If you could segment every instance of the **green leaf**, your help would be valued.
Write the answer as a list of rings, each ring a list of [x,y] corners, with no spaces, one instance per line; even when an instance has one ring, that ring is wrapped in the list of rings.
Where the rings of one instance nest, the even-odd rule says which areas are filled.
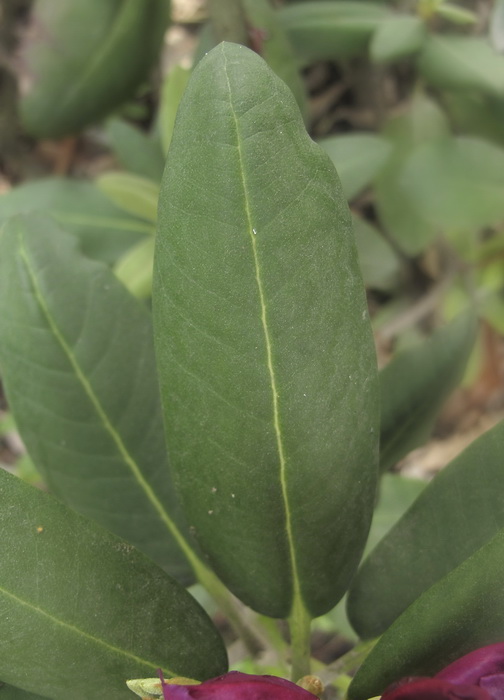
[[[472,90],[500,97],[504,96],[504,56],[497,53],[485,39],[472,37],[430,35],[426,41],[419,57],[418,68],[421,73],[430,84],[436,87],[466,91]]]
[[[152,275],[154,248],[155,242],[153,236],[141,242],[129,251],[119,260],[114,269],[117,278],[121,281],[131,294],[140,299],[146,299],[151,296],[152,286]]]
[[[156,182],[161,179],[164,168],[164,159],[162,150],[157,139],[144,133],[144,132],[125,121],[114,117],[106,123],[106,133],[111,146],[119,162],[126,170]]]
[[[269,616],[284,617],[302,604],[314,616],[332,608],[347,587],[366,538],[376,486],[377,393],[374,351],[348,211],[338,179],[328,158],[306,133],[292,94],[256,54],[238,45],[220,44],[197,65],[182,101],[162,185],[155,264],[153,302],[156,344],[168,445],[190,524],[218,575],[246,603]]]
[[[480,139],[467,137],[444,137],[423,145],[415,151],[404,165],[402,180],[404,191],[418,211],[422,211],[431,224],[448,232],[461,230],[468,231],[496,224],[504,220],[504,150],[495,145]]]
[[[429,437],[440,409],[447,398],[460,381],[475,340],[475,321],[472,314],[464,314],[447,326],[438,330],[426,341],[397,355],[380,373],[381,403],[381,414],[380,469],[385,472],[412,450],[425,442]]]
[[[293,4],[278,10],[278,16],[296,52],[305,63],[330,59],[346,59],[365,53],[372,34],[384,19],[390,17],[389,10],[371,2],[357,2],[351,0],[335,2],[331,0],[315,0],[311,2]]]
[[[136,0],[74,0],[71,4],[53,0],[38,0],[33,5],[31,22],[36,32],[30,32],[20,50],[21,59],[25,65],[24,75],[29,77],[21,102],[21,115],[24,127],[31,134],[38,137],[56,137],[74,133],[105,116],[123,102],[133,96],[140,83],[147,78],[149,69],[158,56],[168,19],[169,5],[167,0],[148,0],[140,3]]]
[[[398,285],[400,274],[400,262],[398,256],[392,247],[380,233],[379,231],[357,215],[352,216],[354,232],[358,253],[359,264],[366,287],[384,291],[389,291]]]
[[[126,678],[153,676],[160,667],[168,674],[205,679],[226,670],[226,653],[221,639],[204,611],[184,589],[126,541],[119,539],[47,495],[0,469],[0,526],[2,533],[0,544],[0,599],[2,607],[2,654],[0,658],[0,675],[7,683],[54,700],[85,700],[96,697],[127,700],[130,696],[125,684]]]
[[[43,700],[43,696],[23,690],[20,688],[10,685],[4,683],[0,681],[0,700]]]
[[[110,172],[98,177],[95,181],[96,185],[116,206],[130,214],[152,223],[157,221],[157,206],[159,191],[159,184],[150,180],[130,173]]]
[[[160,100],[160,105],[158,115],[158,128],[164,155],[167,153],[171,140],[177,112],[179,104],[190,77],[191,71],[181,66],[177,65],[172,70],[166,78],[162,86]]]
[[[263,57],[273,71],[288,85],[296,99],[300,110],[306,119],[307,113],[307,106],[306,89],[300,74],[298,64],[292,47],[286,32],[279,18],[278,12],[273,9],[269,0],[242,0],[245,12],[249,34],[258,36],[257,47],[252,40],[249,44]]]
[[[371,183],[385,163],[392,150],[390,143],[385,138],[365,133],[353,133],[349,135],[335,136],[319,140],[318,143],[331,159],[338,172],[346,198],[350,200]]]
[[[504,621],[504,529],[503,527],[484,545],[415,601],[381,638],[358,671],[348,691],[350,700],[364,700],[372,696],[380,695],[389,684],[404,677],[432,675],[454,660],[479,647],[501,641]],[[469,523],[471,527],[478,523],[465,515],[463,510],[454,509],[452,491],[449,512],[456,510],[459,521]],[[428,551],[431,556],[435,551],[430,544],[425,548],[426,537],[421,551]],[[443,541],[437,536],[441,530],[437,530],[435,543]],[[492,484],[489,489],[493,496],[496,487]],[[413,556],[414,546],[410,540],[409,548]],[[393,581],[393,591],[397,591],[397,580]],[[447,546],[443,551],[450,557],[450,550]],[[413,572],[409,578],[411,583],[415,582]],[[486,505],[482,504],[481,513],[485,513]],[[431,523],[433,514],[438,511],[430,511]],[[500,461],[500,472],[502,475],[502,461]]]
[[[15,215],[39,211],[48,214],[59,222],[68,232],[77,235],[82,252],[91,257],[108,262],[112,262],[143,237],[153,232],[152,225],[129,215],[117,207],[92,184],[84,181],[74,181],[62,178],[47,178],[18,186],[0,197],[0,224]]]
[[[418,209],[404,190],[403,183],[403,172],[405,163],[415,149],[424,143],[448,133],[448,124],[443,113],[435,103],[420,93],[415,96],[407,112],[389,120],[384,129],[384,134],[393,146],[393,153],[375,180],[374,187],[379,219],[385,228],[407,254],[415,255],[422,251],[435,237],[439,230],[427,219],[427,212]]]
[[[442,98],[444,106],[447,111],[456,132],[470,134],[496,143],[504,147],[504,97],[500,99],[479,93],[467,93],[456,91],[443,92]]]
[[[489,541],[504,524],[504,478],[502,466],[502,447],[504,436],[503,422],[477,440],[438,474],[399,522],[379,544],[365,561],[352,585],[349,601],[350,618],[357,632],[364,637],[372,637],[382,633],[404,610],[433,585]]]
[[[389,63],[417,53],[421,48],[427,35],[425,23],[418,17],[396,15],[385,20],[379,25],[373,35],[370,45],[370,56],[372,61],[376,63]]]
[[[0,366],[9,404],[29,453],[54,493],[71,506],[127,539],[182,581],[192,580],[192,572],[182,550],[190,559],[193,554],[179,529],[184,527],[173,490],[165,449],[149,312],[123,288],[108,267],[80,256],[71,237],[62,233],[51,220],[33,216],[13,218],[4,228],[0,236]]]

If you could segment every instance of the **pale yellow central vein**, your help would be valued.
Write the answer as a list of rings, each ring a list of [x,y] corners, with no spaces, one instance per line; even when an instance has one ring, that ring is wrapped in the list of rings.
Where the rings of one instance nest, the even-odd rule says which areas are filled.
[[[273,422],[280,468],[280,479],[282,498],[284,504],[286,531],[293,578],[293,609],[304,608],[301,597],[301,593],[292,526],[291,510],[289,502],[287,484],[287,459],[283,439],[280,419],[279,394],[274,366],[271,337],[268,320],[267,305],[257,247],[257,239],[258,233],[254,224],[250,204],[249,194],[238,119],[230,98],[230,106],[235,125],[237,146],[244,197],[248,231],[253,254],[256,280],[261,310],[261,321],[265,342],[268,372],[271,386],[273,411]],[[226,71],[226,77],[231,98],[231,85]]]
[[[203,565],[188,544],[166,511],[152,488],[143,475],[136,461],[129,452],[120,435],[112,424],[92,386],[78,362],[72,349],[64,337],[50,311],[40,288],[34,271],[31,266],[26,250],[21,242],[20,255],[24,262],[33,287],[36,299],[56,340],[66,356],[73,370],[85,393],[88,397],[105,430],[110,436],[119,454],[128,467],[154,509],[177,543],[195,570]]]
[[[32,603],[22,599],[1,587],[0,593],[14,601],[18,606],[27,607],[30,611],[49,619],[54,624],[62,627],[68,631],[105,648],[110,652],[124,656],[131,660],[151,667],[154,669],[160,668],[160,664],[149,662],[126,650],[115,646],[102,639],[94,636],[77,627],[54,616]],[[163,667],[163,669],[170,675],[177,676],[176,672],[171,671]]]

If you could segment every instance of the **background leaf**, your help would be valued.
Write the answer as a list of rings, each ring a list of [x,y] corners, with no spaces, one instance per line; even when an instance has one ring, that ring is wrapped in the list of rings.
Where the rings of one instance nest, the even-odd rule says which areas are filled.
[[[349,599],[349,610],[352,623],[361,636],[372,637],[382,633],[399,615],[425,591],[488,542],[504,524],[504,477],[502,467],[502,447],[504,435],[504,423],[501,423],[476,441],[437,475],[413,505],[364,562],[352,586]]]
[[[326,155],[307,136],[291,93],[258,56],[244,47],[222,44],[197,65],[181,104],[161,192],[153,295],[156,346],[170,458],[175,468],[189,521],[220,577],[248,604],[269,616],[285,617],[300,600],[313,616],[329,610],[344,592],[364,544],[372,511],[376,477],[377,407],[375,358],[349,214],[336,174]]]
[[[425,43],[417,64],[418,70],[430,84],[436,87],[454,89],[465,91],[473,90],[500,97],[504,96],[504,57],[498,54],[485,39],[473,37],[430,35]]]
[[[87,125],[104,117],[113,109],[132,96],[158,56],[169,17],[169,3],[165,0],[150,0],[140,3],[135,0],[74,0],[71,5],[57,0],[38,0],[33,5],[31,21],[36,30],[20,49],[21,58],[31,79],[30,84],[21,101],[21,115],[24,126],[29,133],[38,137],[55,137],[76,133]]]
[[[0,223],[17,214],[39,211],[49,214],[55,219],[70,233],[74,234],[78,237],[80,250],[90,257],[109,262],[113,262],[130,247],[138,242],[146,235],[152,234],[153,229],[152,225],[128,214],[116,206],[91,183],[63,178],[46,178],[40,180],[23,184],[0,196]]]
[[[366,287],[372,288],[384,291],[390,291],[398,284],[400,273],[400,262],[397,254],[392,247],[376,228],[372,226],[364,219],[356,215],[352,216],[355,239],[357,247],[360,267]]]
[[[164,157],[159,140],[147,134],[123,120],[116,118],[108,120],[105,129],[110,145],[120,164],[128,171],[155,181],[160,181],[164,168]]]
[[[491,540],[416,600],[380,639],[356,674],[347,694],[351,700],[361,700],[381,694],[388,685],[404,677],[432,675],[454,660],[479,647],[501,641],[504,622],[504,529],[500,529]]]
[[[51,220],[35,216],[15,218],[5,225],[0,237],[0,366],[7,397],[21,435],[34,462],[54,492],[72,507],[129,540],[184,582],[193,578],[181,546],[190,558],[192,552],[178,529],[185,526],[173,490],[166,454],[153,352],[151,318],[147,310],[126,291],[108,268],[79,254],[71,237],[62,233]]]
[[[400,353],[380,372],[381,414],[380,470],[386,471],[412,450],[425,442],[431,433],[437,415],[444,402],[460,381],[475,340],[476,329],[474,315],[464,314],[447,326],[436,331],[431,338],[415,347]]]
[[[334,136],[319,140],[318,143],[331,159],[337,170],[347,199],[351,199],[372,182],[386,161],[392,150],[390,143],[385,139],[379,136],[363,133],[354,133],[349,135]]]
[[[97,187],[117,206],[121,209],[148,222],[155,223],[157,218],[157,206],[159,190],[158,183],[143,177],[129,173],[109,172],[98,177],[95,182]]]
[[[419,17],[398,14],[381,22],[374,33],[370,45],[370,54],[371,60],[377,63],[388,63],[411,55],[419,51],[423,44],[427,34],[425,24]]]
[[[202,679],[222,673],[226,668],[226,653],[221,639],[204,611],[185,590],[129,544],[73,512],[47,495],[0,469],[0,525],[2,533],[0,544],[0,597],[2,608],[2,653],[0,657],[0,676],[9,683],[56,700],[82,700],[104,696],[112,700],[131,697],[125,683],[126,678],[153,676],[161,667],[170,675],[181,675]]]
[[[316,0],[305,3],[295,3],[278,11],[279,18],[296,52],[305,63],[330,59],[347,59],[365,52],[372,34],[382,20],[390,16],[389,10],[373,2],[355,2],[354,0],[334,2],[330,0]]]

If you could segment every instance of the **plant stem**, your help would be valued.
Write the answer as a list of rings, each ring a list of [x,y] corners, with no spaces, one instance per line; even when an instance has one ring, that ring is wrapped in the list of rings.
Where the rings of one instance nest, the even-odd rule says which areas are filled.
[[[288,621],[291,641],[291,660],[292,666],[291,679],[295,682],[304,676],[310,674],[310,648],[311,626],[311,619],[304,606],[300,597],[296,596],[291,616]]]

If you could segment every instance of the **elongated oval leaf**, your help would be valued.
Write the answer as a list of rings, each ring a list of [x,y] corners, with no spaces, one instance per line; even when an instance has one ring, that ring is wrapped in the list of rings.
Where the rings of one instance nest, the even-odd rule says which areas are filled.
[[[116,206],[132,215],[155,224],[157,217],[157,206],[159,190],[158,183],[144,177],[128,173],[110,172],[99,176],[96,180],[96,185]]]
[[[117,538],[36,489],[0,469],[0,563],[0,596],[2,615],[2,652],[0,660],[0,676],[8,683],[55,700],[104,698],[128,700],[129,694],[125,684],[126,678],[156,675],[156,668],[164,668],[169,675],[181,675],[201,679],[221,673],[226,669],[226,653],[220,637],[203,610],[183,588],[128,543]]]
[[[360,569],[352,585],[349,598],[349,611],[351,622],[362,637],[372,637],[382,633],[399,615],[425,591],[470,556],[504,526],[504,471],[502,467],[502,447],[504,443],[504,422],[500,424],[477,440],[447,467],[438,474],[403,517],[371,553]]]
[[[479,647],[502,640],[504,622],[504,528],[496,533],[492,539],[420,597],[384,634],[357,673],[349,689],[348,695],[351,700],[365,700],[370,697],[380,695],[389,684],[407,676],[433,675],[454,660]]]
[[[145,133],[140,129],[121,119],[113,118],[106,123],[106,133],[111,147],[120,164],[127,170],[157,182],[161,179],[164,168],[164,158],[161,146],[160,140]]]
[[[73,238],[61,232],[51,220],[28,215],[11,219],[0,235],[0,367],[9,402],[21,434],[31,456],[53,491],[70,505],[132,542],[173,574],[185,580],[192,579],[188,562],[179,547],[188,548],[174,521],[182,523],[167,463],[154,358],[150,313],[130,295],[105,265],[85,258],[77,252]]]
[[[177,473],[188,519],[217,573],[244,602],[269,615],[283,617],[300,601],[314,616],[332,607],[345,590],[363,546],[371,515],[376,481],[377,396],[374,351],[348,211],[340,185],[328,157],[308,138],[292,94],[257,55],[241,46],[222,44],[207,55],[196,68],[181,104],[161,189],[154,289],[155,335],[169,454]]]
[[[352,0],[335,2],[331,0],[316,0],[308,3],[297,3],[279,10],[278,16],[296,52],[306,62],[339,58],[348,58],[364,53],[374,30],[379,26],[380,22],[390,16],[390,11],[372,2],[356,2]]]
[[[102,118],[113,109],[132,96],[147,74],[161,47],[168,18],[169,5],[167,0],[146,0],[140,3],[136,0],[74,0],[70,3],[53,0],[36,0],[33,5],[31,20],[33,30],[19,51],[26,68],[24,78],[26,84],[20,110],[23,123],[28,132],[39,137],[52,137],[75,133],[92,122]]]
[[[129,248],[154,231],[152,225],[128,214],[116,206],[90,182],[51,177],[23,184],[0,196],[0,225],[12,216],[39,211],[49,215],[60,223],[65,230],[76,235],[81,251],[90,257],[112,263]]]
[[[371,60],[377,63],[386,63],[400,59],[413,54],[420,50],[425,40],[427,33],[425,24],[419,17],[395,15],[380,24],[373,35],[370,46],[370,54]]]
[[[437,415],[444,402],[460,381],[474,343],[476,330],[474,315],[464,314],[444,328],[439,329],[426,341],[397,355],[380,373],[381,411],[380,470],[386,471],[412,450],[427,440],[432,430]]]

